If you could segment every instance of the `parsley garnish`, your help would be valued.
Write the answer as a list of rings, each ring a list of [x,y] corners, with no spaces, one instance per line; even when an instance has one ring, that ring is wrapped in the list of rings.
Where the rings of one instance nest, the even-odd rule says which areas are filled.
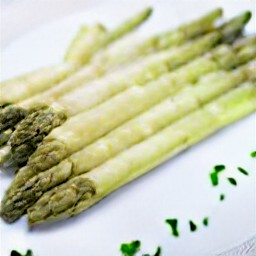
[[[237,186],[237,181],[233,178],[231,177],[229,177],[227,178],[230,183],[235,186]]]
[[[252,151],[254,152],[250,152],[252,153],[250,154],[252,158],[256,158],[256,151]]]
[[[31,250],[27,250],[26,254],[24,255],[20,253],[15,250],[12,250],[10,256],[33,256],[33,254]]]
[[[121,245],[120,250],[124,256],[133,256],[140,250],[141,242],[138,240],[134,241],[130,242],[132,243],[123,244]]]
[[[179,236],[178,227],[178,220],[176,219],[166,219],[165,222],[170,225],[172,234],[174,237],[178,237]]]
[[[194,222],[190,220],[189,223],[190,227],[190,231],[193,232],[195,232],[197,230],[197,226]]]
[[[237,167],[238,171],[239,171],[245,175],[247,175],[248,177],[249,174],[246,170],[241,167]]]
[[[217,186],[219,182],[218,181],[218,176],[216,172],[212,172],[211,174],[210,172],[210,178],[213,186]]]
[[[204,227],[205,226],[208,226],[209,221],[208,217],[205,217],[202,222],[203,222]]]
[[[225,199],[225,195],[223,194],[221,194],[220,197],[220,201],[223,201]]]
[[[151,256],[160,256],[161,254],[161,248],[159,247],[157,247],[157,251]],[[150,256],[150,254],[144,254],[141,256]]]
[[[215,168],[214,169],[216,173],[218,173],[224,171],[226,167],[224,166],[226,165],[217,165],[213,167]]]
[[[213,186],[217,186],[219,182],[218,175],[220,172],[224,171],[226,167],[224,166],[226,165],[218,165],[214,166],[214,168],[213,172],[210,173],[210,176],[211,182]]]

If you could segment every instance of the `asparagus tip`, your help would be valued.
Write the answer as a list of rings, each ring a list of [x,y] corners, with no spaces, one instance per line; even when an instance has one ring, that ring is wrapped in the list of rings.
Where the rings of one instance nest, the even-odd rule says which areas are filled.
[[[56,110],[47,106],[42,106],[42,107],[35,109],[35,111],[30,114],[23,120],[19,123],[16,129],[13,133],[9,141],[11,146],[12,157],[18,166],[24,165],[27,161],[29,157],[36,149],[38,145],[44,138],[46,136],[50,133],[52,129],[57,127],[64,123],[66,119],[66,115],[61,111]]]

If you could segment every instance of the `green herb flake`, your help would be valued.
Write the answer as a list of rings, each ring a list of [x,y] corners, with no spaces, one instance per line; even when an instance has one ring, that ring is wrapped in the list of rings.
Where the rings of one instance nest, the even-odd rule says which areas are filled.
[[[210,172],[210,176],[211,182],[213,186],[217,186],[219,182],[218,180],[218,176],[216,172],[212,172],[211,174]]]
[[[202,222],[204,226],[208,226],[209,222],[209,218],[207,217],[205,217]]]
[[[225,199],[225,195],[223,194],[221,194],[220,197],[220,201],[223,201]]]
[[[156,252],[151,256],[161,256],[161,247],[157,247],[157,248]],[[150,254],[144,254],[141,256],[150,256]]]
[[[247,172],[244,168],[240,167],[237,167],[238,171],[247,176],[249,175],[248,170]]]
[[[158,245],[157,250],[153,256],[160,256],[161,254],[161,247],[159,246]]]
[[[250,154],[252,158],[256,158],[256,151],[252,151],[254,152],[250,152],[252,153]]]
[[[133,256],[140,250],[141,242],[137,240],[135,241],[131,241],[133,242],[125,244],[121,244],[120,251],[122,252],[123,256]]]
[[[193,232],[195,232],[197,230],[197,226],[194,222],[190,220],[189,223],[190,227],[190,231]]]
[[[174,237],[178,237],[179,236],[178,225],[178,220],[176,219],[166,219],[166,220],[165,222],[170,225],[172,234]]]
[[[33,256],[33,254],[31,250],[27,250],[26,254],[24,255],[23,255],[17,251],[16,250],[12,250],[10,256]]]
[[[230,183],[231,184],[235,186],[237,186],[237,182],[234,178],[230,177],[227,178]]]
[[[224,171],[226,167],[224,166],[226,165],[218,165],[214,166],[214,171],[217,173]]]

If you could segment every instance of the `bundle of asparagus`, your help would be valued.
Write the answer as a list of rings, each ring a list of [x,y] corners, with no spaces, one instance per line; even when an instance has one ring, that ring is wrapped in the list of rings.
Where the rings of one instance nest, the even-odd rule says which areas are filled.
[[[11,106],[1,111],[0,109],[0,132],[6,129],[15,127],[13,126],[24,117],[24,112],[28,113],[21,108],[26,106],[29,102],[32,104],[37,103],[43,100],[46,101],[53,100],[59,97],[63,94],[87,82],[105,74],[108,71],[120,67],[121,64],[126,64],[142,56],[173,46],[179,45],[188,40],[197,37],[214,29],[214,23],[222,14],[222,9],[216,9],[197,20],[173,30],[151,37],[135,45],[134,43],[129,41],[129,47],[118,47],[119,39],[117,44],[111,44],[93,56],[89,64],[83,68],[81,68],[73,75],[61,83],[57,86],[52,87],[52,83],[48,82],[42,83],[45,91],[46,88],[52,88],[41,94],[33,82],[23,84],[24,89],[22,91],[16,90],[17,97],[19,97],[19,100],[24,99],[23,92],[27,94],[26,98],[29,98],[27,103],[21,103],[17,106]],[[112,33],[110,38],[116,38],[119,33],[120,37],[127,31],[134,29],[150,15],[152,9],[147,9],[124,23]],[[71,46],[66,58],[75,58],[70,56],[84,55],[87,51],[88,45],[87,41],[80,43],[80,32]],[[6,91],[0,98],[0,105],[18,102],[17,101],[14,96]],[[40,74],[39,70],[39,77],[52,77],[52,71],[46,74]],[[25,75],[30,78],[25,80],[34,80],[32,75]],[[7,86],[2,85],[2,87],[7,89]],[[81,48],[85,50],[81,53]],[[123,54],[124,52],[128,52],[128,54]],[[38,94],[33,97],[32,96],[36,93]],[[81,33],[83,36],[83,29]],[[89,32],[89,34],[89,39],[91,36]],[[14,80],[21,80],[18,78]]]
[[[131,63],[122,70],[116,70],[93,82],[83,84],[84,72],[80,77],[75,74],[65,81],[42,94],[37,95],[9,108],[3,108],[1,116],[7,116],[19,109],[25,112],[25,119],[16,125],[16,129],[12,134],[13,124],[1,130],[0,141],[3,145],[9,139],[8,145],[0,150],[0,161],[6,165],[27,165],[20,169],[1,202],[1,217],[8,222],[13,222],[28,212],[29,224],[34,225],[45,222],[64,219],[77,214],[94,204],[118,188],[149,171],[164,161],[208,136],[223,127],[253,112],[256,108],[256,75],[255,71],[256,57],[256,36],[238,39],[251,14],[247,12],[214,29],[214,22],[221,14],[219,8],[189,25],[185,25],[173,31],[148,39],[120,56],[119,62],[113,56],[122,49],[114,46],[95,55],[92,59],[98,62],[109,56],[110,69],[103,67],[106,71],[125,63]],[[66,56],[67,61],[81,57],[80,64],[85,59],[83,43],[80,39],[87,30],[86,27],[74,41]],[[49,99],[45,100],[46,105],[37,105],[40,97],[44,99],[48,95]],[[171,49],[165,49],[174,45],[182,45]],[[75,85],[71,87],[72,77]],[[131,61],[141,57],[135,62]]]
[[[76,71],[81,65],[89,62],[93,55],[101,49],[122,37],[138,27],[140,25],[150,16],[152,11],[151,8],[147,8],[122,24],[113,31],[108,31],[101,26],[103,25],[97,24],[86,29],[81,29],[68,50],[66,58],[65,57],[66,62],[58,65],[40,69],[36,71],[2,82],[0,85],[1,94],[0,95],[0,106],[5,106],[5,104],[17,103],[18,102],[50,88]]]
[[[80,112],[84,112],[118,93],[123,91],[134,84],[142,85],[151,80],[156,78],[162,74],[170,71],[188,62],[194,58],[206,52],[220,41],[229,41],[234,38],[243,28],[248,21],[250,16],[249,12],[246,12],[224,24],[214,32],[203,36],[176,49],[166,50],[160,52],[149,56],[126,68],[122,72],[118,71],[107,76],[89,85],[82,86],[78,89],[66,94],[53,104],[39,108],[32,108],[30,115],[18,124],[17,128],[11,137],[9,143],[10,147],[5,149],[1,161],[5,162],[5,166],[14,165],[21,166],[26,163],[27,159],[34,151],[45,136],[54,128],[61,125],[68,117],[76,115]],[[31,106],[31,100],[23,102],[23,107],[28,105]],[[62,87],[62,92],[66,91]],[[77,119],[82,118],[77,115]],[[32,105],[34,104],[34,100],[32,100]],[[5,136],[4,137],[4,142],[6,141]],[[10,133],[7,129],[8,135]]]

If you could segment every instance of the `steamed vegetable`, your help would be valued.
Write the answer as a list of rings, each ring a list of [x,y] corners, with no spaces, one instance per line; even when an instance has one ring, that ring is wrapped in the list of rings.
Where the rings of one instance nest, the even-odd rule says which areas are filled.
[[[236,121],[256,110],[256,83],[249,82],[231,91],[196,111],[183,118],[146,140],[132,147],[89,172],[76,177],[61,185],[45,193],[28,211],[29,224],[33,226],[44,222],[55,221],[73,216],[78,214],[102,199],[106,196],[120,187],[128,183],[151,170],[163,162],[187,148],[207,137],[213,133],[231,123]]]
[[[74,40],[78,42],[71,46],[68,52],[67,62],[51,67],[45,68],[5,81],[0,84],[0,106],[5,104],[16,103],[51,88],[73,73],[83,64],[88,63],[93,55],[98,51],[136,28],[148,18],[152,12],[151,8],[147,8],[140,13],[131,18],[112,31],[103,31],[102,27],[98,25],[92,26],[86,34],[82,33],[82,38]],[[82,61],[82,63],[78,62]]]
[[[206,52],[217,44],[221,36],[217,32],[212,34],[204,36],[194,42],[189,43],[183,46],[178,49],[166,51],[148,57],[122,72],[97,81],[89,86],[82,87],[63,96],[58,102],[48,106],[44,106],[31,114],[17,125],[16,129],[10,139],[10,144],[12,148],[12,156],[14,163],[21,165],[26,162],[29,156],[34,152],[38,145],[43,139],[52,129],[61,125],[68,117],[76,115],[76,117],[70,118],[66,124],[61,127],[67,127],[71,133],[73,129],[75,135],[77,127],[87,126],[86,121],[87,110],[92,109],[97,105],[107,100],[113,96],[121,92],[134,85],[138,85],[136,89],[132,89],[134,96],[128,96],[124,95],[122,100],[124,104],[137,104],[137,103],[129,101],[129,97],[136,97],[137,91],[146,90],[145,84],[150,81],[156,79],[161,75],[174,69],[188,62],[194,58]],[[165,93],[156,88],[158,94]],[[130,118],[133,114],[130,116],[123,115],[124,118]],[[115,105],[108,106],[114,110]],[[104,113],[108,110],[105,108]],[[137,105],[134,106],[136,110]],[[73,128],[69,127],[70,124]]]
[[[15,191],[15,189],[9,189],[2,202],[1,210],[1,214],[7,221],[11,221],[15,220],[23,214],[29,206],[31,206],[44,192],[57,185],[67,181],[67,180],[83,173],[88,172],[128,148],[146,139],[183,116],[201,107],[208,102],[238,85],[243,81],[248,79],[250,70],[250,64],[231,72],[218,71],[203,78],[198,84],[185,87],[180,93],[175,96],[165,100],[124,124],[113,130],[108,134],[83,149],[72,155],[56,166],[48,170],[35,175],[30,179],[26,177],[26,173],[22,178],[27,181]],[[22,168],[21,173],[25,171]],[[185,85],[180,85],[181,88]]]

